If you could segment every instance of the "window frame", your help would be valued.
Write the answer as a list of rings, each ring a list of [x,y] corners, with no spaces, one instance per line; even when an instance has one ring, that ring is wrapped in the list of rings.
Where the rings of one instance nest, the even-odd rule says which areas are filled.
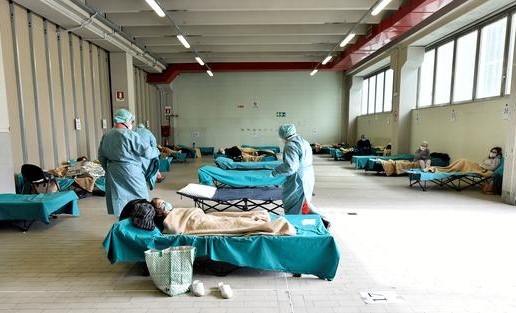
[[[366,114],[361,114],[360,116],[379,114],[385,113],[392,112],[392,107],[390,111],[385,111],[385,86],[386,74],[388,70],[392,70],[391,66],[386,66],[371,73],[363,77],[363,81],[369,80],[368,84],[367,101],[367,107],[368,109]],[[383,77],[382,98],[383,99],[382,106],[382,112],[376,112],[376,101],[378,90],[377,92],[377,87],[378,75],[383,73]],[[373,112],[369,112],[369,108],[370,102],[369,104],[370,97],[369,93],[370,87],[370,79],[374,77],[375,81],[374,96],[374,101]],[[394,76],[395,74],[393,70],[393,77],[392,88],[391,97],[394,89]],[[391,100],[391,108],[392,106],[392,98]],[[363,92],[362,95],[363,97]]]

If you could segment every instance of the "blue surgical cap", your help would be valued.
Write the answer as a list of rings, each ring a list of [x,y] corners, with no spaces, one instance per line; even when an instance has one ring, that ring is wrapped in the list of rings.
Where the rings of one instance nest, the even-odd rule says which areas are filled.
[[[125,109],[119,109],[115,114],[113,121],[117,124],[120,123],[125,123],[130,122],[134,120],[134,117],[132,113]]]
[[[294,125],[292,124],[284,124],[279,127],[278,134],[281,138],[285,139],[291,136],[296,134],[296,129]]]

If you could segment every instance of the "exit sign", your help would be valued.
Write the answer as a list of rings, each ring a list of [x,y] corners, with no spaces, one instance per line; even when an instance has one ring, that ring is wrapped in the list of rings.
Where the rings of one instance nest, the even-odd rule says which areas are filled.
[[[276,112],[276,117],[286,117],[286,112]]]

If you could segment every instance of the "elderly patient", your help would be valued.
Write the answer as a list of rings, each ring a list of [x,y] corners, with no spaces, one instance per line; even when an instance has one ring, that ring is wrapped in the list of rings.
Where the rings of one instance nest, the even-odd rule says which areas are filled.
[[[490,151],[489,156],[480,163],[469,161],[464,159],[460,159],[445,167],[429,167],[424,171],[433,172],[455,172],[472,173],[476,173],[485,177],[490,177],[500,164],[502,155],[502,148],[498,147],[493,147]]]
[[[205,213],[201,208],[175,208],[169,203],[159,198],[155,198],[150,202],[144,199],[132,200],[141,206],[137,209],[131,209],[131,201],[124,209],[124,214],[121,214],[120,219],[131,217],[133,218],[133,225],[140,228],[153,230],[155,224],[164,234],[215,235],[254,235],[258,234],[267,235],[296,235],[296,230],[283,216],[271,221],[268,211],[262,210],[255,210],[247,212],[223,212]],[[141,227],[139,225],[147,226],[147,228]]]

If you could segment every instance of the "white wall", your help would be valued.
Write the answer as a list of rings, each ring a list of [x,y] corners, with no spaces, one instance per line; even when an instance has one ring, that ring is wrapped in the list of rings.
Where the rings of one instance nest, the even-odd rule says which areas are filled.
[[[479,161],[487,157],[490,148],[497,146],[504,148],[508,129],[508,120],[502,119],[503,108],[509,101],[508,97],[457,105],[419,109],[412,112],[412,127],[411,146],[415,149],[421,140],[427,140],[431,151],[448,153],[453,160],[460,158]],[[456,120],[452,120],[452,111],[455,111]]]
[[[320,72],[314,76],[309,76],[307,72],[255,72],[251,73],[217,73],[211,78],[204,74],[183,74],[172,83],[174,114],[180,115],[175,120],[175,143],[187,145],[205,146],[224,147],[243,144],[258,145],[279,145],[277,131],[279,125],[287,122],[295,124],[299,133],[309,141],[322,143],[337,142],[341,141],[341,116],[342,74],[333,72]],[[276,112],[286,112],[286,117],[276,117]],[[256,109],[253,102],[257,102]]]
[[[391,130],[392,128],[390,124],[391,112],[383,113],[369,115],[365,115],[357,117],[357,132],[356,132],[358,139],[363,133],[368,138],[373,146],[386,145],[391,141]],[[353,141],[349,144],[355,144]]]

